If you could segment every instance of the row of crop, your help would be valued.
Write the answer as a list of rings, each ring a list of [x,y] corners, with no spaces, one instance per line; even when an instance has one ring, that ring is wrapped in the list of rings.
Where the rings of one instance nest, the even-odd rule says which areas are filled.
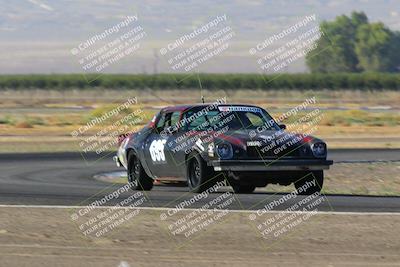
[[[80,89],[89,88],[134,89],[148,88],[155,89],[176,89],[197,88],[201,87],[207,89],[338,89],[358,89],[362,90],[381,89],[385,89],[396,90],[400,89],[400,74],[378,73],[366,73],[352,74],[289,74],[271,75],[249,74],[204,74],[194,75],[172,74],[147,75],[139,74],[132,75],[112,74],[105,74],[98,77],[94,75],[71,74],[59,75],[0,75],[0,89],[25,89],[29,88],[50,89],[59,89],[76,88]]]

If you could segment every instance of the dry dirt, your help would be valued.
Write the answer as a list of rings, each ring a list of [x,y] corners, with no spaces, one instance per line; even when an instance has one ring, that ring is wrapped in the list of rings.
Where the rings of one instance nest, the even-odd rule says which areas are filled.
[[[123,267],[132,266],[400,266],[400,216],[394,215],[317,214],[295,227],[287,235],[272,239],[263,239],[254,222],[249,221],[249,213],[229,213],[219,221],[189,240],[183,236],[172,236],[167,227],[171,220],[160,221],[161,210],[140,210],[139,214],[102,237],[91,239],[84,237],[76,224],[70,220],[71,209],[43,208],[16,208],[0,207],[0,266],[119,266]],[[271,218],[275,214],[268,214]]]

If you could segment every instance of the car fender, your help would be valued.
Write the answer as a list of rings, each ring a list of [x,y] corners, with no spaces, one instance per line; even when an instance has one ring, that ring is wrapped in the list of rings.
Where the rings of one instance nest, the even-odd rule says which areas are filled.
[[[185,163],[187,167],[189,156],[195,153],[199,154],[202,159],[206,162],[208,162],[209,158],[207,154],[207,150],[205,147],[204,150],[200,147],[199,146],[199,145],[195,143],[192,147],[191,152],[186,154],[185,159]],[[206,145],[205,146],[206,148]]]
[[[143,150],[140,150],[138,149],[134,146],[128,146],[126,150],[126,157],[128,158],[129,153],[133,153],[138,157],[143,168],[146,174],[150,177],[154,177],[151,172],[151,171],[148,166],[146,160],[144,159],[144,155]]]

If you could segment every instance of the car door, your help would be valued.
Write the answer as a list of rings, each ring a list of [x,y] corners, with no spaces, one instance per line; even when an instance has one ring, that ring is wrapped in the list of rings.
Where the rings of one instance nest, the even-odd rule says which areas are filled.
[[[171,131],[172,126],[177,124],[181,116],[181,111],[174,111],[172,112],[162,112],[159,119],[156,123],[155,128],[145,141],[145,155],[146,161],[151,171],[154,176],[163,178],[170,177],[182,177],[182,173],[176,157],[178,152],[174,150],[177,136],[179,131]],[[174,127],[177,129],[180,127]]]
[[[165,156],[164,148],[167,141],[167,137],[162,134],[165,126],[166,118],[167,113],[161,112],[160,116],[154,128],[150,134],[146,138],[144,146],[144,152],[145,158],[147,165],[151,172],[153,176],[158,177],[163,176],[163,172],[166,168],[167,162]]]
[[[178,125],[182,117],[182,111],[175,111],[166,115],[166,123],[165,127],[164,132],[167,138],[167,141],[165,147],[165,155],[169,168],[165,172],[169,176],[177,178],[179,180],[185,180],[185,147],[183,147],[181,143],[184,138],[180,138],[184,133],[184,129]]]

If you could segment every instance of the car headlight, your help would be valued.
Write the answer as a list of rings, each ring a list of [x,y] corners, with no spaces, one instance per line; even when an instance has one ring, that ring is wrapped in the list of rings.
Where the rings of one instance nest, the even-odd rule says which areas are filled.
[[[233,152],[232,145],[229,143],[220,143],[222,144],[218,144],[217,147],[216,151],[219,158],[224,160],[227,159],[231,159],[233,156]]]
[[[313,153],[315,157],[325,157],[327,152],[326,145],[325,143],[319,142],[311,145],[311,148]]]

